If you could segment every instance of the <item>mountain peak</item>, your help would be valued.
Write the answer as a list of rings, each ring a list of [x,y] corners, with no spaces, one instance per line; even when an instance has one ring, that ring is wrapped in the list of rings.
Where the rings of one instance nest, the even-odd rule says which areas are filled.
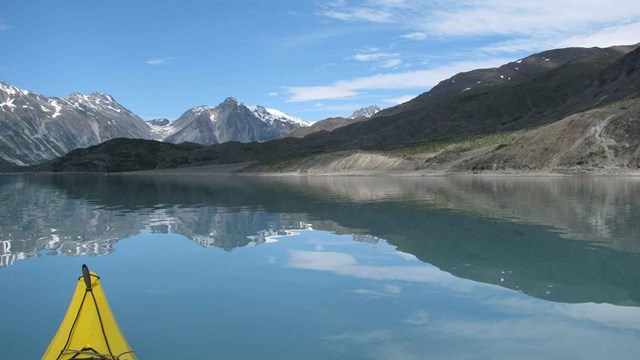
[[[23,95],[27,95],[30,93],[29,91],[20,89],[12,85],[2,81],[0,81],[0,90],[8,95],[14,95],[18,93],[19,92],[23,94]]]
[[[362,117],[369,118],[371,117],[381,110],[377,105],[369,105],[371,106],[364,107],[353,112],[353,114],[349,117],[353,119]]]
[[[241,104],[235,97],[231,96],[225,99],[223,103],[228,103]]]
[[[297,126],[304,127],[311,125],[303,120],[294,116],[287,114],[276,109],[266,108],[261,105],[256,105],[254,106],[249,106],[248,108],[255,116],[269,124],[273,124],[277,120],[279,121],[297,125]]]
[[[88,96],[95,98],[105,101],[111,102],[115,102],[114,98],[109,94],[105,93],[97,92],[93,92]]]

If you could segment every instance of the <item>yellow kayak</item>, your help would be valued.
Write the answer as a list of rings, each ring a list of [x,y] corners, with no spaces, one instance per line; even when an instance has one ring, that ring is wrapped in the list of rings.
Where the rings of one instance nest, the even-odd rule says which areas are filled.
[[[67,312],[56,334],[42,358],[44,360],[82,359],[105,360],[135,360],[136,358],[120,329],[113,315],[103,290],[99,277],[93,272],[89,272],[87,265],[82,265],[82,275],[78,280],[78,284]]]

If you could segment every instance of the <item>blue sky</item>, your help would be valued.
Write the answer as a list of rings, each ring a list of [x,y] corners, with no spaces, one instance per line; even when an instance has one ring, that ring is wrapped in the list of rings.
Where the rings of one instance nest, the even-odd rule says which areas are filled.
[[[571,46],[607,46],[640,42],[640,1],[614,1],[540,0],[533,2],[505,0],[419,1],[415,0],[261,1],[96,1],[29,1],[5,0],[0,3],[0,80],[49,96],[62,96],[75,91],[86,93],[97,91],[110,93],[121,103],[144,118],[164,117],[175,118],[189,108],[200,105],[216,105],[231,95],[249,105],[263,104],[309,120],[349,114],[357,108],[372,104],[388,107],[419,94],[455,73],[481,67],[492,67],[546,49]]]

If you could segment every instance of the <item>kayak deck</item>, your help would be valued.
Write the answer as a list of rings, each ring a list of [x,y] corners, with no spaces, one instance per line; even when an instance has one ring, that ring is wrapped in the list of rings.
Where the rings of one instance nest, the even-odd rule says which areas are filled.
[[[136,358],[119,327],[111,310],[98,275],[90,271],[83,264],[83,275],[78,280],[77,286],[66,314],[57,332],[42,358],[44,360],[88,359],[109,360],[135,360]]]

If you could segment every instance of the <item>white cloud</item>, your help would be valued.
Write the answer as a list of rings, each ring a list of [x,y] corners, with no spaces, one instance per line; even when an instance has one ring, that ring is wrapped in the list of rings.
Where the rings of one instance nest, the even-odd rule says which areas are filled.
[[[399,53],[380,52],[378,48],[369,48],[364,50],[364,52],[358,53],[348,58],[349,59],[362,62],[376,62],[377,67],[384,68],[394,68],[398,66],[403,63],[403,60],[399,58]]]
[[[640,21],[608,27],[601,29],[596,32],[588,34],[581,34],[570,37],[561,41],[557,47],[565,47],[574,46],[583,47],[625,45],[635,44],[640,42]]]
[[[403,7],[407,6],[408,2],[407,0],[374,0],[374,4],[387,7]]]
[[[594,303],[569,304],[565,303],[551,303],[544,306],[540,306],[540,301],[532,298],[508,297],[509,298],[488,299],[485,304],[498,307],[504,311],[519,314],[527,314],[536,313],[542,315],[558,315],[580,321],[591,321],[605,326],[636,331],[640,331],[640,308],[628,306],[620,306],[603,303],[602,304]]]
[[[379,23],[392,22],[392,14],[387,12],[374,9],[357,7],[349,8],[331,10],[325,10],[320,12],[321,15],[332,18],[345,21],[366,21]]]
[[[373,52],[375,53],[360,53],[352,56],[350,59],[358,61],[362,61],[366,62],[373,61],[390,58],[396,57],[399,55],[395,53]]]
[[[418,95],[404,95],[395,98],[383,99],[384,102],[390,103],[396,105],[404,103],[411,100],[417,96]]]
[[[280,94],[277,92],[270,92],[269,91],[268,96],[276,96]]]
[[[542,0],[531,2],[504,0],[467,0],[455,2],[409,0],[403,1],[366,0],[362,1],[336,1],[325,7],[320,14],[344,21],[390,22],[412,31],[400,37],[416,40],[423,40],[427,38],[449,39],[454,38],[472,38],[481,39],[485,43],[484,50],[494,49],[502,52],[509,51],[523,51],[530,52],[562,46],[606,46],[637,43],[640,12],[640,3],[636,0],[617,0],[614,5],[608,0]],[[372,19],[357,14],[369,13],[384,14]],[[488,43],[486,39],[491,36],[496,37],[495,44]]]
[[[287,89],[291,95],[286,102],[301,102],[315,100],[320,100],[342,98],[354,96],[358,93],[352,90],[339,88],[330,86],[313,86],[309,87],[288,87]]]
[[[378,298],[379,297],[388,297],[393,296],[393,295],[386,293],[369,289],[356,289],[355,291],[354,289],[354,294],[363,295],[370,297]]]
[[[458,73],[475,69],[496,67],[511,60],[503,58],[493,58],[488,60],[468,62],[461,62],[426,70],[418,70],[374,75],[344,80],[339,80],[328,86],[294,87],[287,88],[290,93],[289,102],[295,102],[344,98],[357,95],[359,90],[396,89],[419,89],[426,90],[432,87],[442,80],[450,77]]]
[[[419,41],[425,40],[429,37],[428,36],[426,33],[419,31],[418,32],[414,32],[402,35],[401,37],[407,39]]]
[[[146,64],[151,65],[167,65],[171,63],[172,62],[172,58],[156,58],[154,59],[150,59],[145,62]]]
[[[394,68],[400,65],[403,61],[400,59],[391,59],[384,61],[380,66],[380,67],[385,68]]]
[[[437,11],[432,21],[428,21],[419,26],[438,35],[511,35],[515,34],[533,37],[563,34],[578,34],[601,27],[605,24],[617,23],[627,21],[640,15],[640,3],[636,1],[622,0],[612,6],[611,1],[593,0],[586,2],[578,0],[541,0],[534,2],[516,2],[508,0],[473,0],[463,2],[446,10]]]
[[[339,275],[379,281],[400,281],[432,284],[456,291],[467,292],[476,287],[485,285],[471,282],[456,277],[435,267],[423,266],[383,266],[359,265],[356,258],[349,254],[333,252],[289,251],[288,266],[292,268],[331,272]]]

